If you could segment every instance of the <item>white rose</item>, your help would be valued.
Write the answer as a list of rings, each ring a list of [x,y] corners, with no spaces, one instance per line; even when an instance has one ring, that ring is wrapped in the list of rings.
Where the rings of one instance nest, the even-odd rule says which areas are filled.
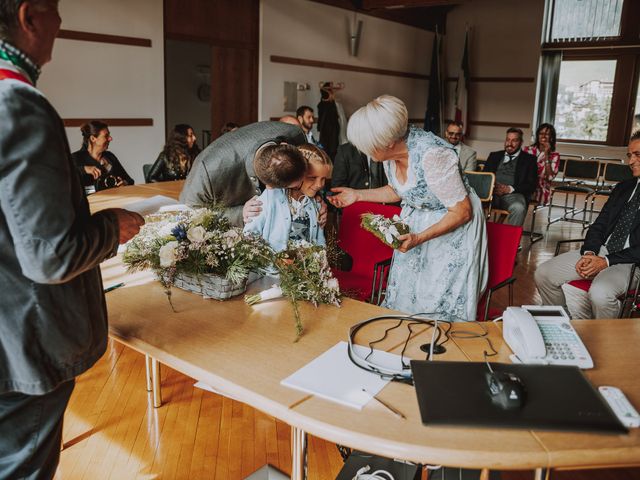
[[[174,266],[176,262],[176,258],[177,250],[179,243],[176,241],[171,241],[161,247],[159,251],[160,265],[165,268]]]
[[[203,242],[205,238],[206,230],[201,226],[191,227],[187,232],[187,237],[191,242],[195,243],[199,243]]]
[[[339,288],[339,283],[337,279],[336,278],[332,278],[327,281],[327,287],[332,290],[338,290]]]
[[[206,209],[199,209],[195,211],[195,213],[191,216],[190,220],[191,224],[198,225],[202,224],[207,216],[208,214],[208,210]]]

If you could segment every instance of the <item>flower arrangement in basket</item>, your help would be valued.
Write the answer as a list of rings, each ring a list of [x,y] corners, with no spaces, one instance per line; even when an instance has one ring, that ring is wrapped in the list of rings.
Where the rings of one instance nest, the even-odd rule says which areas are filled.
[[[265,300],[283,297],[289,298],[293,307],[295,316],[296,342],[304,331],[300,315],[297,300],[308,300],[316,306],[321,303],[340,306],[340,291],[338,281],[334,278],[328,263],[326,249],[321,246],[314,245],[304,241],[293,241],[288,244],[287,249],[276,254],[274,264],[280,276],[280,285],[276,285],[258,294],[245,296],[245,300],[250,306]]]
[[[226,299],[245,291],[247,278],[250,271],[258,271],[270,265],[273,259],[273,252],[265,241],[258,237],[244,235],[241,228],[232,227],[220,207],[212,207],[186,211],[151,215],[146,218],[147,222],[136,236],[129,242],[123,255],[123,261],[130,271],[152,269],[164,287],[171,304],[171,287],[176,286],[197,293],[209,298]]]
[[[382,215],[370,213],[361,214],[361,226],[366,230],[373,234],[384,243],[392,248],[397,249],[402,243],[397,237],[411,232],[409,227],[398,215],[394,215],[391,219]]]

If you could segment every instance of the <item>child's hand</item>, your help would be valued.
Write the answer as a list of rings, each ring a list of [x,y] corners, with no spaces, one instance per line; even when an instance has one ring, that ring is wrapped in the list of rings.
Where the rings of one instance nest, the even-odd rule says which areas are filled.
[[[262,210],[262,203],[257,196],[254,196],[245,203],[243,209],[243,220],[245,224],[251,222],[252,218],[258,216]]]

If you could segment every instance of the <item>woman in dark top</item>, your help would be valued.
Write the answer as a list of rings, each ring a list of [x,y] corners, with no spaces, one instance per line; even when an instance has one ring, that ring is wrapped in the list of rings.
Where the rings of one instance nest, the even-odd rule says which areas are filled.
[[[179,124],[174,127],[166,144],[149,172],[147,179],[148,182],[158,182],[185,179],[190,170],[194,160],[200,151],[196,143],[196,137],[191,126],[184,124]]]
[[[107,150],[112,139],[107,123],[94,120],[84,124],[81,128],[83,143],[81,149],[73,153],[72,157],[81,174],[84,187],[94,185],[96,190],[100,190],[127,185],[133,185],[134,181],[128,174],[115,155]]]

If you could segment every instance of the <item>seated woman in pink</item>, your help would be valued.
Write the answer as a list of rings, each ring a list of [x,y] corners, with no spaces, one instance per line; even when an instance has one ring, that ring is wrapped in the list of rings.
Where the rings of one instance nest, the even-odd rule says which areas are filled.
[[[549,201],[551,190],[551,183],[558,173],[560,157],[559,153],[555,151],[556,145],[556,132],[554,126],[548,123],[543,123],[536,129],[536,142],[523,150],[537,157],[538,177],[538,185],[531,199],[536,201],[541,205],[546,205]]]

